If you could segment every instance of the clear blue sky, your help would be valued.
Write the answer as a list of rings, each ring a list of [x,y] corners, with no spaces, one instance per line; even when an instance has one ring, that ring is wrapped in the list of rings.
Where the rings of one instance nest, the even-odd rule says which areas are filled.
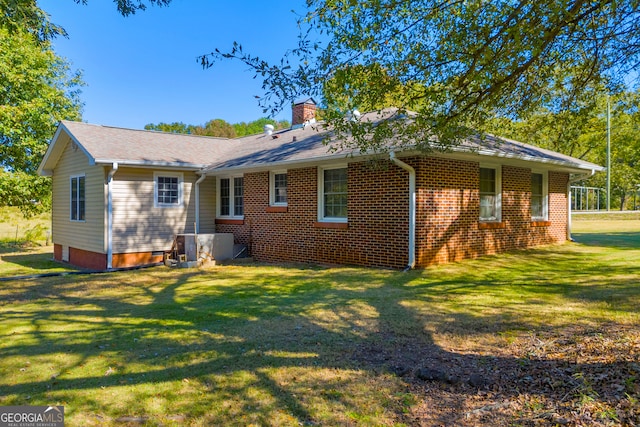
[[[86,85],[82,90],[83,120],[91,123],[141,129],[146,123],[175,122],[202,124],[210,119],[221,118],[231,123],[254,120],[264,116],[255,96],[263,95],[260,79],[254,79],[246,66],[234,61],[221,62],[206,71],[195,61],[198,56],[218,48],[222,50],[230,48],[234,40],[240,42],[246,51],[276,62],[288,48],[295,47],[298,32],[294,10],[298,13],[304,12],[304,0],[284,1],[238,0],[234,1],[190,0],[175,0],[167,7],[153,7],[125,18],[117,12],[114,2],[106,0],[89,0],[86,6],[76,4],[73,0],[38,0],[39,6],[51,15],[51,20],[67,30],[69,37],[53,40],[56,53],[70,61],[73,68],[82,70]],[[284,111],[275,118],[291,120],[291,111]]]

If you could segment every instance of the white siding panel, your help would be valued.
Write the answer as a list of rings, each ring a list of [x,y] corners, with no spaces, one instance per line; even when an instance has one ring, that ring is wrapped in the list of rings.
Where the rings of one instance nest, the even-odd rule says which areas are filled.
[[[200,233],[215,233],[216,229],[215,230],[216,194],[216,178],[213,176],[208,176],[200,185]]]
[[[54,243],[99,253],[106,253],[105,244],[105,174],[103,166],[89,166],[89,160],[81,150],[75,149],[67,135],[62,134],[58,143],[66,143],[66,147],[54,171],[52,179],[52,238]],[[86,203],[85,221],[70,221],[70,176],[85,174],[85,191]]]
[[[195,182],[199,177],[193,172],[183,172],[183,205],[178,207],[154,207],[154,172],[161,174],[162,170],[123,167],[116,173],[112,184],[113,194],[113,253],[124,253],[169,250],[175,234],[194,232],[195,214]],[[171,174],[176,171],[166,171]],[[203,189],[201,184],[201,195]]]

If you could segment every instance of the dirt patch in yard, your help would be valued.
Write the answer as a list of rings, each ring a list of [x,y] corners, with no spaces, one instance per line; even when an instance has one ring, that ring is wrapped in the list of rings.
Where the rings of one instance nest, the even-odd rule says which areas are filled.
[[[437,345],[427,342],[419,344],[409,336],[385,335],[382,331],[380,344],[358,348],[353,357],[359,362],[374,369],[386,370],[402,378],[416,403],[397,417],[399,421],[409,425],[430,426],[476,426],[480,425],[503,426],[640,426],[640,332],[637,327],[617,325],[584,326],[527,333],[505,339],[496,339],[493,347],[482,346],[481,352],[475,340],[470,340],[465,344],[458,340],[451,340],[451,347],[444,346],[441,339]]]

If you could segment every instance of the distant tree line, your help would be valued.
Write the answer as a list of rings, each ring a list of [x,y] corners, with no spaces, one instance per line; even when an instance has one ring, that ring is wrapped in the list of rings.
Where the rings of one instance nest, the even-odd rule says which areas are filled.
[[[250,122],[243,122],[231,124],[222,119],[214,119],[207,122],[203,125],[196,125],[186,124],[181,122],[150,124],[145,125],[145,129],[172,133],[189,134],[205,136],[231,138],[235,138],[262,133],[265,125],[269,124],[273,125],[275,129],[284,129],[290,127],[290,123],[285,120],[278,121],[267,118],[261,118]]]

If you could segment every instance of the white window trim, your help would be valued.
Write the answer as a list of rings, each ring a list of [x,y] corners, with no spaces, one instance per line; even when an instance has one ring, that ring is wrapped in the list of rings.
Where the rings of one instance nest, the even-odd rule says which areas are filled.
[[[244,178],[244,175],[240,174],[238,175],[232,175],[218,176],[216,179],[216,218],[225,219],[244,219],[244,215],[235,215],[234,190],[234,178]],[[221,179],[229,179],[230,183],[229,192],[230,190],[230,215],[222,215],[220,211],[221,204],[220,183]],[[244,195],[243,193],[243,209],[245,204]],[[244,185],[244,179],[243,181],[243,187]]]
[[[183,207],[183,173],[179,172],[167,172],[155,171],[153,175],[154,177],[154,208],[179,208]],[[158,183],[157,181],[158,177],[165,177],[178,178],[178,204],[159,203],[158,198]]]
[[[532,216],[531,219],[534,221],[547,221],[549,217],[548,201],[549,197],[548,190],[548,171],[536,170],[532,170],[531,173],[534,174],[541,174],[543,178],[542,181],[542,192],[543,190],[542,197],[543,195],[542,203],[543,215],[540,217],[536,217]]]
[[[479,220],[480,222],[491,223],[498,223],[502,221],[502,166],[493,164],[480,164],[480,168],[493,169],[496,171],[496,218],[484,218],[480,217]],[[478,191],[480,186],[478,181]]]
[[[270,171],[269,176],[269,206],[288,206],[288,195],[289,179],[288,175],[287,170],[277,170],[273,171]],[[287,175],[287,202],[275,202],[275,175],[279,174],[283,174]]]
[[[345,169],[347,170],[347,183],[348,181],[348,165],[344,164],[334,165],[322,167],[317,168],[318,173],[317,177],[318,187],[317,200],[318,198],[318,222],[348,223],[348,211],[347,213],[347,217],[324,217],[324,170]],[[348,192],[347,197],[348,199]]]
[[[70,208],[69,215],[69,220],[72,222],[86,222],[86,201],[87,197],[86,178],[86,174],[83,173],[81,174],[70,175],[69,180],[69,204]],[[75,208],[73,205],[72,190],[72,184],[74,178],[84,178],[85,192],[85,219],[72,219],[72,215]]]

